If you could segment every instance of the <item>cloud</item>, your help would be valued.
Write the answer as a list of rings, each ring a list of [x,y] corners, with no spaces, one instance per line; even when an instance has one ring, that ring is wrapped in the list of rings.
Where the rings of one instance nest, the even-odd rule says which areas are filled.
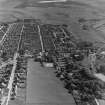
[[[42,0],[44,1],[40,1],[37,3],[45,3],[58,2],[66,2],[68,0],[44,0],[46,1]]]

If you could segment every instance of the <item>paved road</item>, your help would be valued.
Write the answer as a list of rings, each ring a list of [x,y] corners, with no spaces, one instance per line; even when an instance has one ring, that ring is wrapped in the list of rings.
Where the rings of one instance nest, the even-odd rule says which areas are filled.
[[[66,89],[64,89],[62,84],[61,81],[60,81],[56,78],[54,72],[53,74],[53,69],[50,69],[41,67],[39,63],[38,62],[34,62],[31,58],[28,62],[28,69],[27,86],[26,101],[27,105],[41,105],[39,104],[48,105],[75,105],[74,99],[73,98],[71,94],[68,94]]]

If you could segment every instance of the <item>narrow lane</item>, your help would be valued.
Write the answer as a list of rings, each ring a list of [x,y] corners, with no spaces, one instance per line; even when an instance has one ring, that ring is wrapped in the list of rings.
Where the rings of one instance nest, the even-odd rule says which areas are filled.
[[[42,53],[44,50],[44,46],[41,34],[40,26],[38,24],[38,32],[40,39],[42,49]]]
[[[3,42],[8,34],[7,34],[10,30],[13,24],[9,25],[9,26],[6,32],[3,36],[1,40],[0,39],[0,44],[1,46]],[[1,29],[0,28],[0,30],[1,30]]]

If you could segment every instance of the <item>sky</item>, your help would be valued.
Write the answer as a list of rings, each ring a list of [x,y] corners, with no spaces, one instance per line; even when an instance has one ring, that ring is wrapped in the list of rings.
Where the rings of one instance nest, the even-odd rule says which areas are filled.
[[[46,2],[60,2],[71,1],[75,1],[80,2],[87,3],[91,5],[101,7],[105,6],[105,0],[0,0],[0,4],[8,2],[17,2],[30,1],[34,1],[43,3]]]
[[[68,0],[42,0],[44,1],[39,1],[39,3],[44,3],[57,2],[66,2]]]
[[[49,2],[47,3],[56,2],[62,2],[71,1],[80,2],[88,4],[92,6],[94,6],[98,8],[103,10],[102,14],[103,12],[105,17],[105,0],[0,0],[0,20],[5,17],[8,16],[13,15],[15,13],[18,17],[20,15],[17,15],[19,13],[13,11],[17,11],[20,12],[21,10],[22,14],[24,11],[24,13],[28,12],[25,8],[25,10],[21,8],[14,8],[17,7],[19,5],[26,3],[27,5],[28,1],[30,4],[31,1],[35,1],[37,3],[44,3]],[[28,8],[26,8],[30,11],[32,9]],[[33,10],[36,11],[36,9]]]
[[[37,3],[45,3],[58,2],[64,2],[69,1],[73,1],[77,2],[75,1],[85,3],[98,8],[103,10],[104,12],[105,10],[105,0],[0,0],[0,9],[5,9],[5,7],[9,7],[10,8],[15,7],[15,5],[22,4],[20,3],[25,2],[29,1],[27,2],[35,1]]]
[[[105,9],[105,0],[70,0],[72,1],[76,1],[89,4],[90,5],[100,8]]]

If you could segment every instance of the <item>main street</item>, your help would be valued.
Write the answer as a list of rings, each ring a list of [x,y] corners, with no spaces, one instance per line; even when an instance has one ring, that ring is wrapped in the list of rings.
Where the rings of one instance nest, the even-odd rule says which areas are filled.
[[[53,74],[54,70],[55,69],[49,68],[44,67],[44,68],[40,66],[40,63],[36,62],[35,62],[31,59],[30,58],[28,62],[27,79],[27,88],[26,103],[29,105],[47,104],[62,105],[75,105],[74,99],[73,98],[71,94],[68,94],[67,90],[63,88],[63,83],[62,85],[61,81],[56,78],[54,72]]]

